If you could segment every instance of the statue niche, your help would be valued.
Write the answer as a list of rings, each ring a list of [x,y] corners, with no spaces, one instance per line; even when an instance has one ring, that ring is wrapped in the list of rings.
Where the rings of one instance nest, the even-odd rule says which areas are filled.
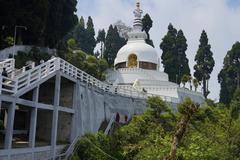
[[[128,58],[128,66],[129,68],[133,68],[137,67],[137,56],[134,54],[130,54]]]

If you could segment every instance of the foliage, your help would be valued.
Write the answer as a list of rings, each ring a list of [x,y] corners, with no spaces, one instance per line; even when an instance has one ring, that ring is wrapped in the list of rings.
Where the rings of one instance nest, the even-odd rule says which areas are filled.
[[[226,56],[225,56],[223,64],[223,68],[219,74],[218,76],[218,80],[221,86],[220,95],[220,102],[227,104],[229,104],[231,101],[236,88],[238,88],[240,81],[240,42],[236,42],[232,47],[232,49],[228,51]]]
[[[205,98],[207,98],[208,94],[209,94],[207,82],[210,78],[210,75],[213,70],[213,68],[215,64],[215,62],[213,58],[213,54],[211,50],[211,46],[208,42],[208,39],[207,34],[203,29],[200,39],[200,43],[199,48],[195,57],[196,64],[194,65],[195,73],[194,71],[194,76],[199,82],[202,81],[203,85],[203,93]]]
[[[197,79],[195,77],[192,81],[193,85],[195,89],[196,92],[199,85],[199,83]]]
[[[80,141],[76,151],[73,155],[74,156],[78,155],[80,159],[111,159],[110,157],[106,157],[104,153],[108,154],[119,160],[142,160],[171,159],[172,152],[173,148],[177,156],[173,160],[179,159],[190,160],[196,159],[201,160],[240,160],[240,120],[239,116],[240,96],[240,90],[237,90],[230,106],[231,107],[226,107],[221,104],[216,104],[212,101],[208,100],[200,107],[196,104],[194,104],[190,98],[185,99],[182,103],[178,105],[178,112],[172,112],[168,105],[158,97],[152,97],[148,99],[147,104],[148,108],[143,114],[134,116],[129,124],[121,127],[114,132],[111,136],[107,137],[99,133],[95,135],[87,136],[89,140],[87,140],[83,137]],[[102,150],[101,152],[98,148]]]
[[[103,58],[104,49],[106,36],[105,30],[103,29],[104,30],[99,30],[97,39],[97,43],[100,43],[101,47],[100,49],[101,51],[101,58]]]
[[[91,17],[89,16],[86,24],[85,26],[85,21],[83,17],[81,16],[79,21],[78,23],[73,30],[64,37],[65,42],[66,41],[69,39],[75,39],[76,43],[76,49],[79,49],[83,51],[88,54],[93,55],[94,53],[94,49],[96,45],[95,33],[93,21]]]
[[[76,43],[75,39],[72,38],[67,41],[67,46],[68,44],[69,49],[73,49],[71,50],[75,49],[77,44]]]
[[[50,1],[46,0],[31,1],[25,0],[17,1],[19,0],[10,0],[6,1],[1,1],[0,10],[0,26],[5,26],[4,31],[0,30],[0,34],[4,37],[12,36],[13,32],[14,32],[15,26],[19,25],[26,26],[27,30],[22,29],[18,28],[17,31],[17,42],[22,40],[24,44],[35,45],[47,46],[51,47],[55,47],[59,40],[69,31],[74,27],[77,22],[77,16],[75,15],[77,2],[76,0],[71,0],[67,1],[63,0],[54,0]]]
[[[88,134],[82,137],[77,143],[75,147],[76,148],[75,152],[70,159],[71,160],[79,159],[80,160],[110,160],[114,159],[110,157],[118,156],[117,155],[118,153],[112,148],[111,147],[110,138],[103,134],[103,133],[100,132],[95,135],[91,134]]]
[[[66,60],[75,66],[93,76],[98,79],[103,80],[105,80],[105,76],[104,71],[108,68],[108,64],[106,60],[104,59],[98,59],[94,56],[88,55],[84,52],[80,50],[75,51],[69,50],[66,56]]]
[[[189,76],[187,75],[183,75],[182,79],[181,80],[182,84],[183,83],[185,89],[185,84],[188,82],[189,78]]]
[[[44,53],[40,52],[40,50],[36,47],[34,47],[27,53],[19,51],[17,55],[15,57],[15,64],[16,68],[23,68],[21,67],[26,66],[26,62],[28,61],[32,61],[35,62],[35,65],[39,65],[41,60],[42,60],[46,61],[50,59],[51,55],[47,54],[49,53]]]
[[[46,30],[44,35],[46,36],[45,41],[45,45],[49,45],[50,47],[54,47],[68,32],[72,30],[77,23],[78,21],[78,19],[75,13],[76,13],[77,9],[76,10],[77,0],[71,0],[67,1],[61,0],[53,0],[48,2],[49,6],[49,7],[46,26]]]
[[[96,41],[94,35],[95,37],[95,32],[92,18],[89,16],[88,18],[86,32],[86,40],[85,38],[86,44],[88,46],[83,47],[86,49],[82,51],[84,51],[89,54],[93,55],[94,53],[94,49],[96,45]]]
[[[5,42],[6,47],[13,46],[14,45],[14,41],[13,37],[8,36],[8,38],[7,36],[4,40],[4,44]]]
[[[152,45],[150,46],[154,47],[153,41],[150,39],[150,35],[149,32],[152,27],[153,22],[149,14],[148,14],[144,15],[144,17],[142,18],[142,22],[143,26],[142,31],[145,31],[147,35],[147,39],[145,40],[147,44]]]
[[[85,48],[86,44],[87,46],[86,41],[86,35],[85,22],[83,17],[81,15],[81,17],[78,24],[75,28],[71,36],[75,39],[76,39],[77,45],[77,47],[83,50],[87,50]]]
[[[116,26],[113,29],[113,27],[111,24],[108,30],[105,42],[105,46],[104,57],[107,61],[110,66],[113,65],[114,61],[114,60],[116,57],[117,53],[122,46],[126,44],[126,42],[124,38],[121,38],[118,32],[118,30]]]
[[[172,24],[169,24],[168,29],[167,35],[165,35],[161,42],[160,47],[161,48],[163,52],[161,57],[162,59],[162,63],[164,67],[164,72],[165,72],[169,75],[169,79],[171,82],[175,82],[179,84],[181,83],[181,79],[184,74],[189,75],[190,75],[190,71],[188,63],[188,60],[185,53],[187,49],[187,45],[186,41],[187,41],[182,31],[182,30],[177,31],[173,26]]]

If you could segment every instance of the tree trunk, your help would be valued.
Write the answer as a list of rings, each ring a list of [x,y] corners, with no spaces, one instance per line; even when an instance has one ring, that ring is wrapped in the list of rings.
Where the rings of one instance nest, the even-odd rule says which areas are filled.
[[[207,78],[203,77],[203,94],[205,98],[207,98],[207,94],[206,83],[206,79]]]
[[[164,160],[176,160],[177,158],[177,148],[181,141],[183,137],[191,118],[196,112],[198,108],[198,106],[197,106],[193,104],[194,105],[189,106],[189,112],[184,115],[183,116],[177,126],[177,129],[174,135],[173,140],[171,147],[171,149],[169,155],[166,157],[162,159]]]
[[[103,42],[101,42],[101,56],[99,57],[103,58]]]
[[[171,146],[171,150],[168,157],[163,160],[176,160],[177,147],[181,140],[186,130],[188,124],[190,120],[190,116],[188,115],[186,116],[184,116],[179,123],[177,127],[177,132],[176,130],[175,134],[173,138],[173,141]]]

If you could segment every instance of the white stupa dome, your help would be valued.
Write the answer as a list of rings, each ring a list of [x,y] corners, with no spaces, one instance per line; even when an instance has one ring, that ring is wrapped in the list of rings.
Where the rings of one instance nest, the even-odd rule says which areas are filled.
[[[126,45],[121,48],[118,52],[114,62],[114,65],[116,69],[121,68],[140,68],[145,69],[158,70],[159,62],[159,58],[157,53],[155,49],[150,45],[145,42],[145,40],[147,37],[146,33],[142,31],[142,15],[143,11],[140,8],[140,3],[137,3],[137,7],[133,12],[135,17],[134,20],[133,29],[132,31],[128,33],[128,41]]]
[[[132,54],[135,54],[137,57],[137,61],[148,62],[156,64],[158,64],[158,58],[159,58],[157,53],[155,49],[151,46],[147,44],[146,44],[144,40],[133,40],[131,41],[130,41],[118,51],[117,56],[115,60],[114,65],[124,62],[126,62],[128,61],[128,57]]]

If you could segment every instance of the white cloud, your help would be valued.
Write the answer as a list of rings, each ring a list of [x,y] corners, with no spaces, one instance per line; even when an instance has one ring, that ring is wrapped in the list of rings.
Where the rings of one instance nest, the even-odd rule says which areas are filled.
[[[240,41],[240,6],[229,6],[229,0],[141,0],[142,8],[145,13],[149,13],[152,18],[154,23],[150,33],[155,45],[156,49],[161,56],[161,51],[159,47],[161,40],[167,31],[167,27],[170,22],[178,29],[182,29],[188,41],[188,46],[187,55],[190,61],[190,66],[193,73],[194,57],[198,48],[200,35],[202,30],[205,29],[208,34],[210,44],[212,45],[212,49],[216,63],[214,70],[212,74],[209,86],[211,91],[210,98],[217,99],[219,95],[219,85],[217,81],[217,76],[222,67],[223,59],[227,52],[236,41]],[[103,28],[107,29],[110,24],[115,22],[120,19],[128,25],[132,25],[133,17],[132,11],[135,7],[135,0],[94,0],[90,2],[89,0],[79,0],[78,15],[82,15],[86,18],[90,14],[93,18],[96,30]]]

